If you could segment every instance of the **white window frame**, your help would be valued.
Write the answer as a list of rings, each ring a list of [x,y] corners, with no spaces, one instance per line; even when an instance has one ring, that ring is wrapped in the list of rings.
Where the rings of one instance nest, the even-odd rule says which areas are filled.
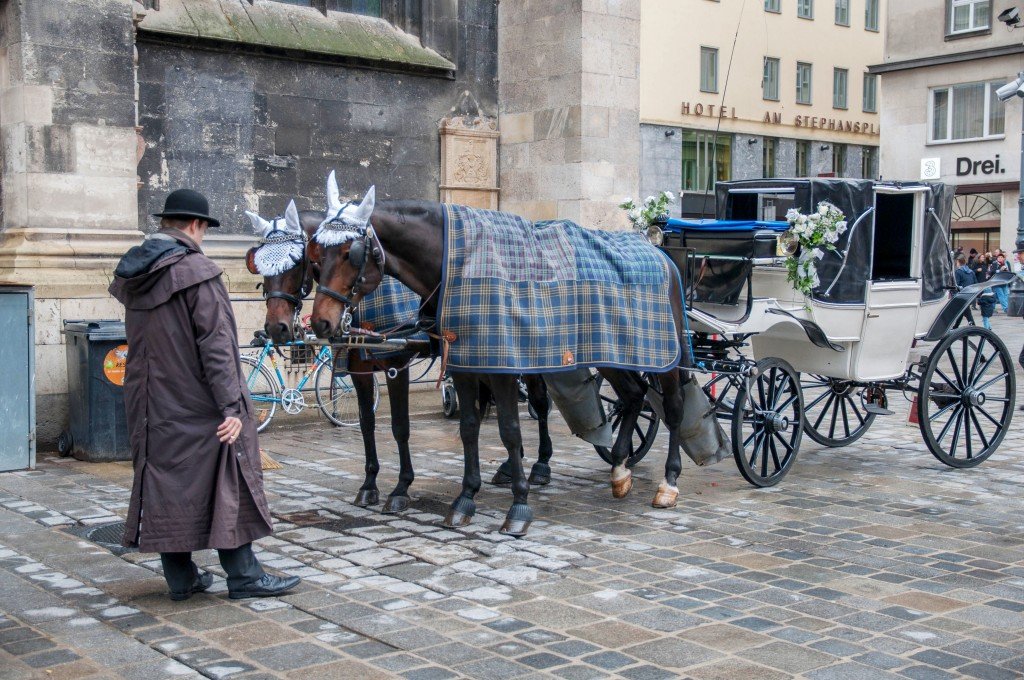
[[[842,26],[850,26],[850,0],[835,0],[835,24]]]
[[[797,0],[797,17],[806,19],[813,20],[814,16],[814,0]]]
[[[1005,139],[1005,129],[1006,119],[1004,113],[1004,132],[992,134],[988,130],[991,122],[992,89],[1001,86],[1003,81],[975,81],[964,83],[958,83],[929,89],[927,105],[928,109],[927,121],[928,129],[927,145],[934,145],[954,144],[984,140]],[[954,106],[953,97],[954,87],[980,84],[985,84],[983,123],[983,135],[979,137],[952,139],[953,116]],[[945,129],[947,137],[943,139],[934,139],[934,106],[935,94],[940,91],[947,91],[946,120]]]
[[[797,62],[796,67],[796,104],[813,105],[813,64],[806,62]],[[808,72],[807,83],[807,100],[802,102],[800,98],[801,86],[801,67],[806,67]]]
[[[764,0],[764,8],[766,12],[775,13],[781,13],[781,0]]]
[[[959,35],[983,31],[991,29],[992,21],[992,4],[991,0],[947,0],[948,16],[947,35]],[[970,19],[969,27],[958,30],[954,30],[955,11],[957,7],[962,7],[966,5],[969,9]],[[988,13],[988,23],[984,25],[975,25],[976,5],[987,5],[989,10]]]
[[[718,48],[707,46],[700,46],[699,76],[700,82],[699,84],[701,92],[714,93],[718,93],[718,58],[719,52]],[[713,82],[709,87],[712,89],[707,89],[704,81],[705,71],[705,53],[712,59]]]
[[[849,92],[849,70],[845,68],[834,67],[833,72],[833,109],[848,110]]]
[[[765,56],[763,62],[762,98],[767,101],[780,101],[781,60],[778,58]],[[774,87],[770,90],[769,86],[770,82],[769,75],[769,63],[774,63]],[[773,92],[774,96],[770,96]]]
[[[879,80],[877,74],[865,73],[864,78],[862,92],[862,110],[867,113],[878,113],[878,108],[877,104],[878,98],[878,84]],[[868,94],[870,90],[871,95],[870,99],[871,107],[868,106],[869,100]]]
[[[880,0],[865,0],[865,30],[873,32],[879,32],[880,12]]]

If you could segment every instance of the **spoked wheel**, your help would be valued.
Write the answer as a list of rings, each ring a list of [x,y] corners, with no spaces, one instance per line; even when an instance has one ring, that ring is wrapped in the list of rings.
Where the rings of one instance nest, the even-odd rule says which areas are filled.
[[[250,400],[254,408],[253,415],[257,423],[257,431],[261,432],[268,427],[275,413],[280,400],[278,385],[273,375],[266,366],[249,356],[242,356],[240,361],[250,395]]]
[[[645,400],[633,429],[631,440],[631,452],[626,460],[626,467],[631,468],[643,459],[652,447],[660,426],[660,420],[649,403]],[[612,425],[613,438],[617,436],[621,424],[624,405],[611,386],[598,376],[600,387],[600,397],[608,418]],[[612,466],[613,462],[610,448],[595,446],[596,450],[605,462]],[[645,376],[650,389],[659,384],[657,376],[649,374]]]
[[[733,412],[732,431],[732,447],[737,466],[745,479],[754,486],[766,487],[775,485],[787,474],[796,457],[802,436],[803,401],[798,376],[789,364],[778,358],[765,358],[756,362],[756,376],[739,384]]]
[[[804,404],[803,429],[810,438],[820,444],[830,447],[841,447],[852,443],[859,439],[869,428],[876,416],[866,411],[862,397],[863,387],[851,382],[817,375],[806,374],[800,377],[800,382]]]
[[[1004,343],[991,331],[982,327],[968,326],[954,330],[941,340],[929,357],[920,384],[918,398],[918,421],[925,443],[936,458],[950,467],[967,468],[980,464],[996,450],[1003,439],[1012,419],[1015,397],[1015,371],[1011,356]]]
[[[314,377],[314,388],[317,404],[324,416],[335,426],[353,427],[359,425],[359,406],[355,387],[349,374],[345,372],[334,371],[330,362],[325,362],[318,368]],[[373,412],[376,412],[380,397],[380,388],[376,374],[373,374]]]
[[[709,400],[714,405],[716,414],[719,418],[731,420],[739,390],[744,381],[741,377],[735,374],[721,373],[715,375],[702,386]]]

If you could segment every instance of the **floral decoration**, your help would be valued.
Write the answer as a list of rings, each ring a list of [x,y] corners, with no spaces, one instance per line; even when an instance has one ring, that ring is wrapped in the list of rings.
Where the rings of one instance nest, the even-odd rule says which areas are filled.
[[[785,216],[791,227],[782,237],[797,241],[799,248],[786,259],[787,280],[793,284],[795,289],[810,297],[812,291],[820,282],[817,272],[817,261],[823,257],[826,251],[836,252],[836,244],[847,228],[847,223],[844,213],[833,204],[826,202],[820,202],[816,211],[806,216],[797,209],[790,209]]]
[[[618,207],[625,210],[633,228],[642,233],[647,233],[650,226],[657,218],[668,213],[668,206],[675,202],[675,197],[671,191],[661,191],[658,196],[648,196],[641,206],[636,205],[632,198],[626,198]]]

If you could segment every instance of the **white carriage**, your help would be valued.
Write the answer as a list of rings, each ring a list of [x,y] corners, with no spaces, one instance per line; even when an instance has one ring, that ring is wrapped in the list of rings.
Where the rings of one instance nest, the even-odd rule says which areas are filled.
[[[957,328],[971,302],[988,287],[1005,283],[1012,275],[998,275],[991,281],[956,292],[948,226],[952,194],[944,185],[833,179],[723,181],[716,186],[717,220],[670,220],[664,224],[663,247],[680,269],[686,290],[691,370],[709,375],[705,387],[723,424],[729,420],[734,457],[745,479],[757,486],[773,486],[790,470],[804,433],[826,446],[844,446],[860,438],[878,415],[888,415],[887,392],[896,391],[917,396],[914,406],[924,440],[934,457],[953,467],[973,467],[991,455],[1000,444],[1012,418],[1015,389],[1014,366],[1007,348],[993,332],[970,324]],[[787,222],[781,219],[790,207],[809,214],[824,200],[843,211],[848,225],[835,247],[818,261],[819,284],[805,297],[786,279]]]

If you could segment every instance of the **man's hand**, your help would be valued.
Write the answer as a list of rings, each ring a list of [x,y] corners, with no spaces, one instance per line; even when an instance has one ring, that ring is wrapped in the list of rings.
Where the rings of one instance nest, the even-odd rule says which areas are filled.
[[[232,444],[237,440],[242,428],[242,422],[239,418],[233,417],[227,417],[217,429],[217,435],[221,443],[227,443]]]

